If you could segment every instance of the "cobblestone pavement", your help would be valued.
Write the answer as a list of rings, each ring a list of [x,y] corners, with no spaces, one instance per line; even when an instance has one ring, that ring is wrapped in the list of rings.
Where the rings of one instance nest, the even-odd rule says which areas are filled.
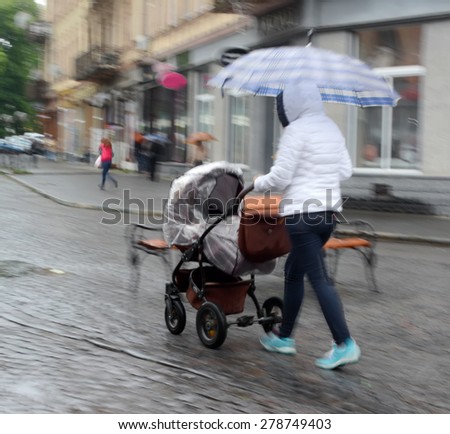
[[[177,337],[169,333],[164,323],[164,270],[158,258],[145,256],[140,287],[136,292],[131,289],[123,225],[100,225],[102,212],[61,206],[38,195],[0,175],[1,202],[0,229],[0,362],[2,369],[0,384],[0,413],[446,413],[450,411],[449,335],[448,316],[450,301],[448,287],[450,248],[381,242],[378,247],[380,257],[377,273],[382,294],[371,293],[366,287],[361,260],[350,253],[344,255],[337,279],[350,326],[363,351],[360,363],[330,373],[313,367],[314,358],[329,348],[330,337],[311,291],[307,295],[296,337],[298,354],[294,357],[271,354],[261,349],[258,340],[263,328],[256,325],[246,328],[230,328],[227,339],[219,350],[209,350],[201,344],[195,330],[195,310],[186,304],[188,320],[185,331]],[[258,298],[262,301],[269,296],[282,294],[282,280],[276,275],[257,278]],[[246,314],[255,310],[249,305]]]

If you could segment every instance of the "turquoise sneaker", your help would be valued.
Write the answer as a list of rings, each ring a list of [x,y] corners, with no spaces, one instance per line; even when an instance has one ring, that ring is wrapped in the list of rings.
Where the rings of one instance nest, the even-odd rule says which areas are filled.
[[[331,351],[326,354],[323,358],[316,359],[315,364],[320,368],[324,369],[331,370],[343,365],[356,363],[359,361],[361,353],[360,348],[352,338],[348,338],[344,343],[339,346],[333,343]]]
[[[281,338],[270,332],[260,338],[260,342],[265,349],[272,352],[276,352],[284,354],[296,354],[295,340],[291,338]]]

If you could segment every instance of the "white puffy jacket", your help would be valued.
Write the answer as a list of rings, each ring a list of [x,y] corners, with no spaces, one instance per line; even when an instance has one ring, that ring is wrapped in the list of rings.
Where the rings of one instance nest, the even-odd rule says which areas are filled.
[[[255,179],[254,186],[255,191],[263,192],[270,190],[284,193],[280,213],[285,216],[297,213],[316,212],[331,210],[342,211],[342,202],[340,186],[340,181],[350,178],[352,174],[352,164],[345,144],[345,140],[336,124],[325,114],[320,94],[316,86],[310,84],[299,83],[286,86],[282,96],[278,98],[278,112],[281,121],[284,117],[290,123],[285,128],[279,143],[276,159],[269,173]]]

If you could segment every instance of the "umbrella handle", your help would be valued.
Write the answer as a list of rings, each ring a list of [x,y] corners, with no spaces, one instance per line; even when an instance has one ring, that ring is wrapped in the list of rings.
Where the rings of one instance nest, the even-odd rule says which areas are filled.
[[[310,28],[307,33],[307,43],[309,46],[312,42],[312,37],[315,32],[315,28]]]
[[[225,86],[226,82],[232,79],[232,76],[228,77],[224,80],[224,81],[221,87],[221,95],[223,99],[225,96]]]

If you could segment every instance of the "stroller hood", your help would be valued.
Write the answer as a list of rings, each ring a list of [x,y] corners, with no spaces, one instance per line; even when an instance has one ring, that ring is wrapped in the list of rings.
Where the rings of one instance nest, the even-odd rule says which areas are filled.
[[[169,245],[184,246],[192,245],[202,234],[208,226],[208,222],[215,216],[221,215],[230,201],[234,200],[242,189],[244,184],[242,170],[236,165],[226,162],[215,162],[195,167],[173,181],[170,189],[168,202],[165,211],[165,222],[163,226],[164,237]]]

